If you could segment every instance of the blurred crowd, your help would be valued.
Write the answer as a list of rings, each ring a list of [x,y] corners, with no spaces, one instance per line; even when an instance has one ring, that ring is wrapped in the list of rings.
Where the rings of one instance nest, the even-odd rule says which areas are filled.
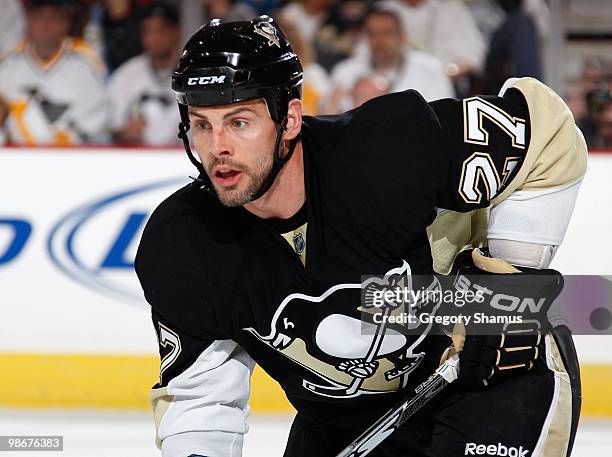
[[[590,148],[612,148],[612,60],[599,57],[593,57],[586,60],[581,74],[570,85],[567,96],[568,103],[577,120],[577,123],[584,135]]]
[[[378,95],[416,88],[427,100],[484,93],[494,95],[509,76],[542,77],[542,50],[549,36],[549,10],[544,0],[194,0],[204,23],[212,18],[244,21],[261,14],[273,15],[298,53],[304,68],[303,100],[306,114],[331,114],[351,109]],[[77,144],[177,145],[178,110],[170,85],[171,74],[179,58],[184,33],[181,29],[181,0],[2,0],[0,47],[0,144],[61,146]],[[587,64],[582,80],[574,85],[568,97],[586,135],[602,146],[612,146],[612,102],[610,98],[610,73],[602,62]]]

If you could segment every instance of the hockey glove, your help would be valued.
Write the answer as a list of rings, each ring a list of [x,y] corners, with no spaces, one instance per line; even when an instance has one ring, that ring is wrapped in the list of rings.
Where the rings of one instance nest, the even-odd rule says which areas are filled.
[[[471,386],[486,386],[531,370],[538,359],[545,356],[544,337],[549,328],[546,313],[562,289],[563,279],[560,273],[552,269],[540,270],[513,266],[503,260],[486,257],[479,249],[460,254],[455,263],[454,288],[458,290],[480,291],[481,301],[466,305],[460,314],[472,317],[463,325],[455,325],[453,332],[454,348],[459,350],[460,364],[459,381]]]

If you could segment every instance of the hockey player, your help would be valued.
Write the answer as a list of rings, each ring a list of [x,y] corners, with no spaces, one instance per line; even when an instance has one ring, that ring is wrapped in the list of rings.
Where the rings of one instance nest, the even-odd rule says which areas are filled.
[[[135,266],[151,310],[160,346],[160,379],[152,394],[159,443],[164,457],[239,456],[247,424],[250,375],[256,362],[280,384],[296,411],[285,456],[334,456],[436,368],[451,339],[445,336],[384,333],[375,345],[372,332],[362,332],[359,307],[361,274],[400,271],[415,274],[448,273],[459,251],[486,243],[495,260],[473,253],[460,260],[468,271],[491,273],[546,268],[563,237],[586,165],[586,147],[567,107],[555,93],[534,79],[510,80],[499,95],[428,103],[414,90],[379,97],[344,115],[302,118],[300,97],[301,65],[285,38],[271,18],[263,17],[248,22],[208,23],[186,45],[173,79],[182,121],[179,127],[189,157],[200,172],[198,179],[165,200],[152,215],[142,236]],[[570,455],[579,409],[577,364],[570,340],[551,334],[522,346],[509,336],[498,344],[468,333],[461,357],[461,380],[380,444],[370,455],[448,457],[488,453],[492,455]],[[197,155],[191,153],[188,130]],[[488,228],[486,208],[492,207]]]

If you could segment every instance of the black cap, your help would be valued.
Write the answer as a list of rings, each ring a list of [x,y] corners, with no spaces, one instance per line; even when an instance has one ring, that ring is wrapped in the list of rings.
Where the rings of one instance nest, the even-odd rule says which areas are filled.
[[[163,2],[154,2],[145,9],[142,14],[142,19],[145,19],[153,17],[157,17],[166,20],[174,25],[178,25],[180,23],[179,14],[177,8],[170,4]]]
[[[65,11],[70,11],[77,6],[75,0],[28,0],[25,2],[26,10],[29,11],[36,10],[36,9],[47,6],[55,7],[61,9]]]

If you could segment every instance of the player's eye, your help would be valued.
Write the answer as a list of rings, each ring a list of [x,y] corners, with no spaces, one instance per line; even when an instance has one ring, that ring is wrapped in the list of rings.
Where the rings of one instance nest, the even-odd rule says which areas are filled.
[[[232,121],[232,125],[237,128],[243,128],[247,126],[248,124],[248,122],[242,119],[235,119]]]
[[[205,121],[197,121],[195,124],[195,129],[200,130],[208,130],[211,128],[210,123],[209,123]]]

